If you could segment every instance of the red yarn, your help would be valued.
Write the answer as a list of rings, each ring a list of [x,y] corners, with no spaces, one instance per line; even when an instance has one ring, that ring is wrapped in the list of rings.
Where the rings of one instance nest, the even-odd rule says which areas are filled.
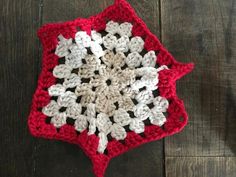
[[[185,111],[183,102],[177,97],[175,83],[177,79],[190,72],[193,68],[193,64],[183,64],[175,60],[171,55],[162,45],[155,35],[151,33],[145,24],[136,14],[132,7],[124,0],[116,0],[114,5],[108,7],[101,13],[87,19],[79,18],[72,21],[61,23],[45,25],[39,29],[38,34],[43,46],[43,54],[42,71],[39,78],[37,89],[33,97],[31,110],[28,121],[30,131],[34,136],[65,141],[79,145],[91,159],[94,166],[94,172],[97,177],[103,177],[106,168],[111,158],[119,155],[142,144],[168,136],[181,131],[186,124],[188,117]],[[115,140],[109,141],[107,148],[107,154],[101,154],[97,153],[98,142],[99,140],[96,135],[92,135],[88,136],[87,130],[78,135],[75,130],[71,125],[63,125],[58,132],[53,125],[45,123],[46,117],[41,111],[42,107],[46,106],[50,102],[50,97],[45,89],[56,83],[56,78],[53,77],[52,70],[58,63],[58,58],[54,53],[58,41],[57,38],[60,33],[67,38],[74,38],[76,32],[78,27],[90,34],[91,29],[98,30],[104,30],[108,20],[111,20],[121,22],[127,21],[133,24],[132,32],[134,36],[141,36],[145,41],[145,50],[154,50],[158,52],[157,61],[158,65],[168,65],[169,69],[160,71],[159,76],[159,87],[160,95],[168,99],[170,103],[168,110],[168,114],[167,121],[162,128],[154,125],[146,126],[143,137],[133,132],[128,132],[124,143]]]

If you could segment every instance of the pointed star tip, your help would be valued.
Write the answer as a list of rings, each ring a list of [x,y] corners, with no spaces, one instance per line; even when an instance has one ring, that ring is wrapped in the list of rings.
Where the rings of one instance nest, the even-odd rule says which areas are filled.
[[[177,80],[181,78],[191,72],[194,68],[194,63],[189,63],[185,64],[181,64],[177,66],[179,67],[176,68],[177,73],[176,71],[177,76],[176,79]]]

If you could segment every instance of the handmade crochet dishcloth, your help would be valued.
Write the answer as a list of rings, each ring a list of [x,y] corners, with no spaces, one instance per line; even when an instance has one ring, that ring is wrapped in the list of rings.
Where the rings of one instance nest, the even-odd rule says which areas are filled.
[[[39,29],[38,34],[43,46],[43,57],[42,70],[40,74],[36,91],[33,97],[33,101],[28,121],[29,129],[34,136],[65,141],[79,145],[90,158],[93,164],[94,173],[98,177],[103,177],[110,159],[142,144],[162,138],[178,132],[186,125],[188,117],[184,108],[183,102],[176,96],[176,80],[182,77],[193,69],[193,64],[183,64],[176,61],[162,45],[155,35],[151,33],[145,24],[136,14],[132,7],[124,0],[116,0],[114,4],[110,6],[100,13],[87,19],[79,18],[68,22],[45,25]]]

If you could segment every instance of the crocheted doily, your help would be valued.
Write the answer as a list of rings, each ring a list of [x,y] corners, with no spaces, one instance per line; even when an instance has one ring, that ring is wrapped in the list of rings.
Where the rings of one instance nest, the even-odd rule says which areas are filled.
[[[144,143],[159,139],[165,136],[173,134],[181,130],[187,124],[187,116],[182,101],[176,96],[175,81],[192,70],[194,64],[183,64],[176,61],[163,47],[159,41],[148,29],[142,20],[138,18],[131,6],[123,0],[117,0],[114,4],[99,14],[86,19],[79,18],[73,21],[57,24],[50,24],[42,26],[38,33],[43,45],[43,65],[37,89],[34,95],[32,107],[28,123],[32,134],[36,136],[67,141],[68,142],[78,144],[91,159],[94,165],[94,172],[97,177],[103,177],[106,168],[110,159],[128,150]]]

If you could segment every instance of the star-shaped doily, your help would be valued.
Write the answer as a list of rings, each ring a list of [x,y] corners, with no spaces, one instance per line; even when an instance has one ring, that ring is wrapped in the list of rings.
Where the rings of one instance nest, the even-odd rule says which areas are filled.
[[[39,29],[38,34],[43,46],[43,66],[38,82],[38,86],[33,98],[31,111],[28,122],[31,133],[35,136],[66,141],[79,145],[90,158],[94,166],[94,172],[97,177],[103,177],[110,159],[142,144],[159,139],[178,132],[187,124],[187,117],[183,103],[176,95],[176,81],[193,69],[193,64],[184,64],[177,62],[158,40],[156,36],[151,33],[145,24],[136,14],[130,5],[124,0],[116,0],[114,4],[106,9],[101,13],[87,19],[79,18],[69,22],[45,25]]]

